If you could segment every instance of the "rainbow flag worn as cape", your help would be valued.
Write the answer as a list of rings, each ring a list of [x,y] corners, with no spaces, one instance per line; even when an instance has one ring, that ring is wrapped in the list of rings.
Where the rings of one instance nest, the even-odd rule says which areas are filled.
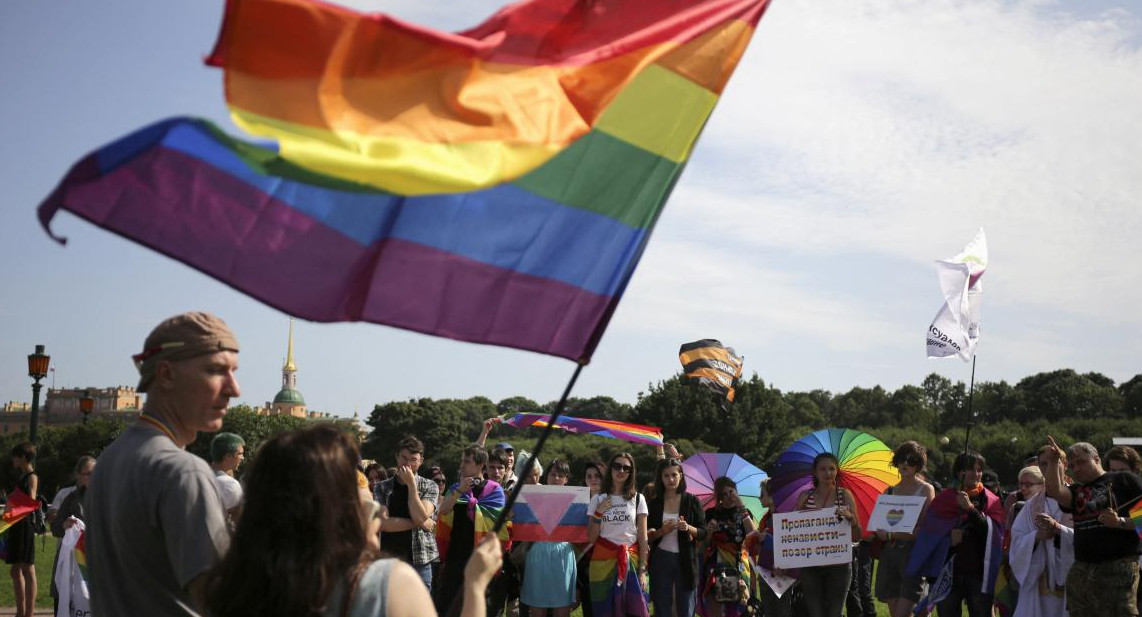
[[[929,505],[925,518],[918,531],[905,571],[908,576],[939,577],[948,558],[950,547],[950,533],[965,520],[967,515],[960,510],[957,501],[958,492],[954,489],[946,489],[937,494]],[[1003,538],[1005,513],[1002,504],[996,495],[984,488],[986,503],[983,513],[987,519],[988,531],[984,554],[982,592],[989,595],[994,593],[1000,565],[1003,559]]]
[[[253,144],[231,139],[206,121],[182,117],[159,122],[99,149],[77,163],[38,209],[45,230],[60,208],[163,253],[294,316],[321,322],[368,321],[461,340],[507,346],[583,361],[590,359],[649,240],[649,234],[768,4],[768,0],[528,0],[507,6],[479,26],[459,33],[438,32],[380,14],[366,14],[314,0],[228,0],[222,29],[208,63],[224,70],[226,98],[236,124],[271,143]]]
[[[506,496],[502,488],[498,483],[488,480],[478,490],[479,495],[471,491],[459,495],[456,501],[456,505],[464,505],[469,519],[474,522],[475,533],[473,545],[478,545],[484,536],[494,528],[495,521],[505,506]],[[436,536],[441,562],[445,562],[451,540],[455,511],[455,506],[451,510],[441,511],[436,528]],[[511,522],[507,521],[498,536],[505,552],[510,551],[512,543],[511,536]],[[459,483],[453,483],[448,492],[458,491]]]
[[[601,419],[579,418],[561,415],[554,427],[571,433],[588,434],[636,443],[660,446],[664,445],[661,428]],[[519,413],[512,416],[503,418],[503,423],[518,428],[526,428],[531,426],[546,427],[550,420],[550,414],[528,413]]]

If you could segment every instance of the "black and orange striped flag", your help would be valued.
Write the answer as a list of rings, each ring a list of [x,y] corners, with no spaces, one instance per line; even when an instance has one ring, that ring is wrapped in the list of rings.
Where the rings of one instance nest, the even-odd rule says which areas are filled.
[[[736,354],[733,348],[724,346],[720,341],[712,339],[704,339],[680,346],[679,355],[685,378],[694,384],[704,386],[722,398],[723,407],[734,400],[734,381],[742,375],[744,361],[743,357]]]

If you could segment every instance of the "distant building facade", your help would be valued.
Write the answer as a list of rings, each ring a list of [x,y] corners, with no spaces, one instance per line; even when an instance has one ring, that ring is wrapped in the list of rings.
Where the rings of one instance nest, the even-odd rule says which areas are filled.
[[[83,423],[83,415],[80,409],[80,399],[86,395],[91,396],[94,402],[91,418],[104,418],[128,421],[133,420],[140,412],[143,402],[143,396],[130,386],[119,386],[102,388],[48,388],[46,398],[39,412],[38,422],[40,426],[62,426]],[[0,412],[0,433],[4,434],[29,430],[31,411],[30,403],[10,402],[5,404]]]

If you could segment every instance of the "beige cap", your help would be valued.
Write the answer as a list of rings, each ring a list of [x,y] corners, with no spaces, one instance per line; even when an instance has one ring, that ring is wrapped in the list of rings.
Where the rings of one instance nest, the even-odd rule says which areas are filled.
[[[138,392],[145,393],[154,377],[157,365],[161,360],[178,361],[222,351],[239,352],[237,339],[227,325],[219,318],[207,313],[199,312],[189,312],[166,319],[153,329],[145,341],[143,352],[132,356],[140,375],[140,380],[137,388]]]

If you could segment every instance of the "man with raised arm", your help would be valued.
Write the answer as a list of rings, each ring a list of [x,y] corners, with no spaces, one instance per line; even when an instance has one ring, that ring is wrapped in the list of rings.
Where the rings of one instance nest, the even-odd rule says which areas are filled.
[[[1089,443],[1079,442],[1072,445],[1065,454],[1052,437],[1048,436],[1049,446],[1044,452],[1046,493],[1057,501],[1062,511],[1072,513],[1074,521],[1073,543],[1075,561],[1066,578],[1066,605],[1070,617],[1097,617],[1138,616],[1136,590],[1139,583],[1139,537],[1132,523],[1122,513],[1142,496],[1142,478],[1129,471],[1104,472],[1097,449]],[[1065,460],[1075,482],[1067,485],[1060,460]]]

